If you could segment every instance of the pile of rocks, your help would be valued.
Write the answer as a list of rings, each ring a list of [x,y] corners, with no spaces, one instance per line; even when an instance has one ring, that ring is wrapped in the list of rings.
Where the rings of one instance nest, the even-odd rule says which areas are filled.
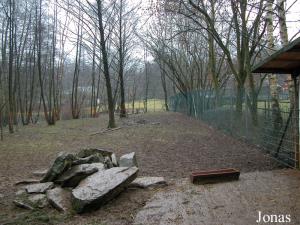
[[[42,171],[36,171],[32,174],[43,177],[38,180],[30,180],[19,182],[16,185],[24,185],[16,193],[14,204],[19,207],[27,209],[44,208],[49,204],[60,211],[66,212],[73,208],[78,214],[98,208],[116,196],[128,186],[144,188],[160,185],[167,185],[163,177],[143,177],[137,178],[138,166],[135,153],[133,152],[122,156],[118,159],[113,152],[102,149],[84,149],[75,154],[61,152],[48,170]]]

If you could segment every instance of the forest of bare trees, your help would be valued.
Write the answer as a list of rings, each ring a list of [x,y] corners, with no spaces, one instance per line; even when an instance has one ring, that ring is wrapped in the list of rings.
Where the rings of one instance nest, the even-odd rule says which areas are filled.
[[[109,116],[108,128],[115,127],[114,110],[119,106],[121,118],[126,116],[125,99],[130,94],[125,91],[135,89],[129,98],[141,98],[142,89],[137,95],[137,90],[143,83],[144,72],[143,67],[144,61],[135,56],[134,52],[139,45],[136,33],[138,22],[137,10],[141,7],[126,0],[104,1],[91,2],[87,1],[64,1],[28,0],[24,1],[8,0],[1,2],[0,9],[1,39],[1,55],[0,86],[1,94],[0,105],[1,129],[8,126],[10,134],[14,132],[14,127],[20,124],[26,125],[30,123],[35,123],[42,117],[50,126],[63,117],[81,118],[82,111],[86,108],[85,102],[89,102],[90,117],[96,117],[100,107],[107,109]],[[126,82],[132,85],[125,86]]]
[[[18,124],[26,125],[43,119],[50,125],[54,125],[57,120],[68,118],[79,119],[85,110],[89,112],[90,117],[97,117],[100,109],[105,109],[109,114],[108,128],[116,127],[115,115],[117,110],[120,117],[125,117],[129,113],[125,103],[129,101],[134,111],[135,100],[143,99],[147,110],[151,79],[154,87],[160,84],[161,90],[160,98],[164,100],[165,107],[168,111],[168,97],[180,92],[187,97],[187,93],[192,90],[215,91],[215,106],[219,105],[219,98],[232,79],[236,97],[235,107],[237,119],[241,116],[244,98],[251,113],[253,124],[257,123],[257,110],[258,96],[264,83],[269,83],[272,99],[273,117],[280,125],[281,117],[279,110],[277,87],[279,82],[276,75],[263,74],[254,76],[251,72],[253,65],[293,39],[298,34],[288,38],[286,14],[296,1],[289,4],[288,8],[285,0],[230,0],[184,0],[176,1],[166,0],[148,1],[142,5],[139,1],[121,0],[77,0],[73,1],[43,0],[2,0],[0,4],[1,43],[0,74],[0,121],[1,131],[6,127],[12,134]]]
[[[286,15],[296,2],[292,2],[287,9],[287,2],[282,0],[265,0],[251,1],[243,0],[237,1],[195,0],[185,0],[179,1],[163,0],[157,2],[153,10],[156,16],[145,38],[145,42],[162,70],[162,74],[170,79],[178,91],[188,98],[187,93],[192,90],[215,91],[215,106],[219,104],[219,97],[228,85],[230,80],[234,79],[234,84],[230,84],[235,91],[235,101],[236,119],[242,115],[244,98],[251,114],[253,123],[258,124],[257,113],[258,96],[263,85],[267,83],[270,88],[272,98],[273,118],[278,129],[281,119],[277,91],[279,83],[276,75],[264,74],[256,75],[252,74],[251,70],[255,64],[289,43]],[[284,80],[288,81],[292,79],[287,75]]]

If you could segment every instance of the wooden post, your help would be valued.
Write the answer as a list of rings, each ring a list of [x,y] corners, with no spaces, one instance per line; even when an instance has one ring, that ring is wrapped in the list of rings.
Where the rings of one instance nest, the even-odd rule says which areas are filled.
[[[299,168],[300,164],[299,163],[299,141],[300,143],[299,136],[300,129],[299,118],[299,90],[297,82],[297,76],[300,74],[296,73],[294,73],[292,74],[294,93],[294,100],[293,105],[294,103],[293,111],[294,109],[293,118],[293,130],[294,142],[295,160],[295,168]],[[297,112],[298,110],[298,114]]]
[[[299,75],[300,74],[295,74],[295,81],[294,79],[295,87],[295,91],[296,109],[296,113],[295,113],[297,121],[294,122],[297,122],[297,141],[297,148],[295,148],[295,166],[296,168],[300,168],[300,150],[299,145],[300,141],[299,137],[300,129],[300,113],[299,109],[300,97],[299,93],[300,87],[300,83],[299,81],[297,86],[297,75]]]

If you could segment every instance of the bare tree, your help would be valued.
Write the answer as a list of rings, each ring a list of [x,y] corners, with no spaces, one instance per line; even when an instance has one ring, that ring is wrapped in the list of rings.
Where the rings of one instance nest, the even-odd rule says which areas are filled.
[[[80,15],[78,19],[77,32],[76,52],[75,65],[75,67],[73,75],[72,87],[71,100],[71,105],[72,115],[73,119],[78,119],[80,115],[81,103],[80,105],[78,93],[79,79],[81,62],[82,52],[82,23],[81,25],[82,18]]]
[[[108,128],[112,128],[116,127],[114,113],[114,102],[112,92],[111,82],[111,78],[109,69],[108,56],[106,46],[106,42],[104,26],[103,21],[103,4],[102,0],[97,0],[97,9],[98,23],[99,23],[98,27],[100,34],[100,44],[101,48],[103,65],[104,71],[104,75],[106,83],[107,96],[108,102],[108,109],[109,117]]]
[[[189,19],[194,25],[194,30],[206,30],[213,38],[215,42],[223,52],[231,71],[235,77],[237,85],[236,86],[237,91],[236,108],[237,116],[240,117],[243,109],[243,100],[245,96],[247,98],[247,103],[252,115],[253,122],[257,124],[257,98],[263,79],[256,82],[251,73],[251,67],[254,63],[258,52],[260,51],[263,44],[263,39],[266,28],[266,25],[264,16],[266,11],[265,8],[266,6],[263,0],[252,2],[251,3],[246,0],[236,1],[223,1],[217,2],[213,0],[208,1],[198,0],[183,0],[176,3],[172,1],[167,1],[165,6],[167,10],[173,13],[182,15]],[[222,8],[222,13],[218,13],[218,19],[223,20],[223,27],[215,24],[213,16],[212,18],[214,8]],[[245,84],[248,80],[250,89],[249,95],[245,95]],[[224,32],[219,32],[220,28],[224,29],[224,25],[227,29],[226,33],[231,35],[224,39]],[[250,15],[254,13],[256,18],[252,19]]]
[[[268,74],[270,90],[272,105],[272,116],[273,128],[274,132],[278,132],[281,128],[283,122],[280,110],[279,100],[278,89],[278,82],[277,75],[275,74]],[[273,29],[274,31],[273,24],[273,6],[274,0],[270,0],[266,2],[267,6],[266,8],[267,12],[266,18],[267,28],[267,32],[268,46],[267,44],[269,54],[273,54],[274,44],[274,38]]]
[[[16,104],[15,106],[14,83],[14,73],[13,69],[14,59],[14,55],[15,35],[15,1],[13,0],[9,0],[9,19],[8,17],[9,25],[9,48],[8,77],[8,96],[9,116],[9,132],[13,134],[14,130],[13,126],[15,117],[15,110]]]

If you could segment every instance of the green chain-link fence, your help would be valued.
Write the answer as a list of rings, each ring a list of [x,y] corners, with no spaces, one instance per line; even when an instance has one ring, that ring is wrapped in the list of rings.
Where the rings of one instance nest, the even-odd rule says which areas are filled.
[[[214,93],[210,91],[204,91],[196,90],[188,93],[186,95],[180,94],[173,96],[169,99],[170,111],[180,112],[204,121],[208,124],[229,134],[235,137],[243,139],[261,148],[287,166],[294,167],[295,163],[294,148],[296,141],[293,134],[295,124],[293,123],[294,117],[298,117],[299,113],[294,110],[290,111],[290,104],[288,95],[280,95],[279,97],[280,113],[283,121],[279,124],[275,124],[272,113],[272,104],[270,96],[267,94],[261,94],[258,99],[257,124],[253,123],[251,113],[244,100],[242,114],[236,114],[236,98],[233,90],[225,90],[218,99],[217,101]]]

